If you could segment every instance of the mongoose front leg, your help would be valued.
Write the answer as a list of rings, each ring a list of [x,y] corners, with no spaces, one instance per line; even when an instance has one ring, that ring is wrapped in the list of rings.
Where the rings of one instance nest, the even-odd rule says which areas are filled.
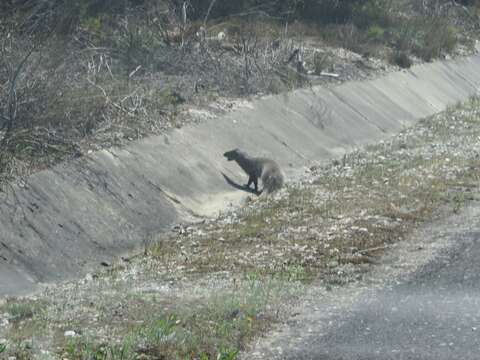
[[[251,184],[255,182],[255,180],[253,176],[249,176],[248,182],[246,186],[248,188],[249,188]]]
[[[255,192],[258,193],[258,178],[254,178],[253,180]]]
[[[251,176],[250,176],[246,185],[244,186],[248,188],[249,188],[251,183],[253,182],[253,180]]]
[[[254,176],[250,176],[248,182],[246,186],[248,188],[250,188],[250,186],[253,182],[255,191],[256,192],[258,193],[258,178],[257,178]]]

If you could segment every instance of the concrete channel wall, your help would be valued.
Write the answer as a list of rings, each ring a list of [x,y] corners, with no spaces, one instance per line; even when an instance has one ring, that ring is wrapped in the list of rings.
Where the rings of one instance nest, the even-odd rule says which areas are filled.
[[[222,157],[224,151],[237,147],[245,149],[254,154],[272,157],[280,163],[291,180],[294,171],[312,162],[339,156],[352,148],[387,137],[421,118],[435,113],[476,93],[480,85],[480,54],[467,58],[416,66],[409,70],[393,73],[372,81],[347,83],[329,90],[320,88],[294,91],[288,94],[268,97],[255,101],[224,116],[208,120],[134,143],[126,147],[104,150],[31,176],[25,186],[19,187],[0,206],[0,295],[27,293],[34,290],[38,283],[48,283],[78,276],[119,254],[142,246],[147,239],[188,218],[192,213],[207,214],[222,208],[246,194],[228,185],[221,173],[242,184],[246,180],[239,168]]]

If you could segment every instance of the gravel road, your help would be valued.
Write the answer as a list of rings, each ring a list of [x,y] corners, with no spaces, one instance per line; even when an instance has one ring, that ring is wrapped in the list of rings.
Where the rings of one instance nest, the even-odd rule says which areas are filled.
[[[438,222],[418,231],[410,240],[391,252],[372,277],[360,284],[328,293],[318,288],[302,306],[295,318],[267,338],[260,340],[244,358],[348,360],[346,359],[478,359],[480,355],[480,261],[480,204],[476,201],[462,213]]]

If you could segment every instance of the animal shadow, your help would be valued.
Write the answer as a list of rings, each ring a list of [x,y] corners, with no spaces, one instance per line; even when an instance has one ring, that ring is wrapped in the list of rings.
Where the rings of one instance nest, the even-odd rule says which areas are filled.
[[[233,187],[240,190],[257,195],[260,195],[262,191],[256,191],[246,185],[241,185],[237,183],[230,178],[225,174],[222,171],[221,173],[222,175],[228,184]]]

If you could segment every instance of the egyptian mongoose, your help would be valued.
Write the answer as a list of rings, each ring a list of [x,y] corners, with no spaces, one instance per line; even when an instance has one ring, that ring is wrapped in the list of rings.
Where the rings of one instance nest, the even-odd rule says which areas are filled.
[[[259,193],[258,188],[258,178],[262,180],[263,187],[261,192],[271,193],[281,188],[284,182],[284,178],[281,170],[278,164],[274,161],[270,159],[258,157],[252,157],[238,149],[225,152],[224,155],[228,161],[236,161],[239,166],[244,170],[249,177],[246,187],[250,187],[252,183],[254,184],[255,192]]]

